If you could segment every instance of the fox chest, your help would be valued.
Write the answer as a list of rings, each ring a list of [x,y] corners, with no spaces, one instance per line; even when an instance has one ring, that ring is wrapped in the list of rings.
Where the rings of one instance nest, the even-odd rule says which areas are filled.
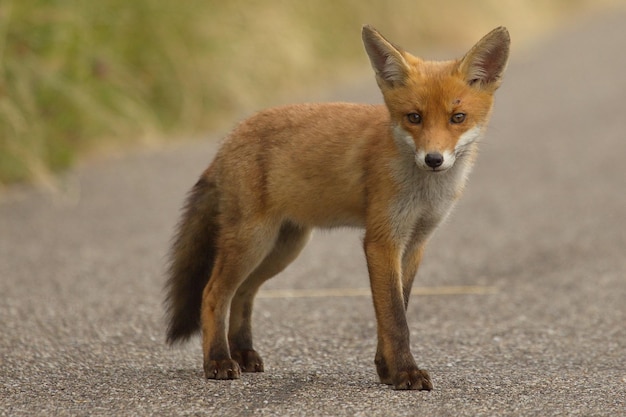
[[[461,182],[462,178],[452,172],[440,174],[429,174],[412,178],[412,181],[404,181],[399,184],[399,192],[396,199],[392,201],[388,208],[388,218],[391,226],[392,232],[397,240],[407,242],[411,240],[424,240],[428,238],[440,223],[444,221],[460,196],[463,186]]]

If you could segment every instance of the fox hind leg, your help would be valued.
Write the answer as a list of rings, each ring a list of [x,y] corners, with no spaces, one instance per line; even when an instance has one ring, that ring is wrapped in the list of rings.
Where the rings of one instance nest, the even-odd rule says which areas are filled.
[[[257,352],[253,349],[251,318],[254,298],[262,284],[285,269],[299,254],[308,241],[311,233],[310,229],[301,227],[290,223],[284,223],[281,227],[276,243],[270,252],[261,263],[247,278],[239,287],[231,303],[229,329],[229,341],[231,357],[237,362],[243,372],[262,372],[264,368],[263,361]]]
[[[268,223],[250,222],[246,224],[240,223],[230,228],[225,227],[221,231],[218,244],[215,262],[210,279],[204,289],[202,296],[201,321],[205,376],[209,379],[238,379],[241,371],[239,364],[231,356],[227,338],[227,321],[232,300],[239,287],[245,280],[262,262],[274,246],[279,233],[279,227]]]

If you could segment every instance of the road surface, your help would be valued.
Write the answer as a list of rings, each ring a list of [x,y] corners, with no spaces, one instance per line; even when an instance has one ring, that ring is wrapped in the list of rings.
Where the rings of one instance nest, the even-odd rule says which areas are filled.
[[[553,415],[626,416],[626,75],[626,13],[596,17],[561,32],[529,51],[515,51],[498,97],[494,117],[466,194],[449,221],[438,231],[426,253],[408,313],[414,353],[419,364],[430,371],[435,386],[433,392],[397,392],[377,383],[374,365],[375,324],[359,231],[319,232],[295,264],[265,287],[254,317],[257,347],[265,360],[266,372],[226,383],[203,379],[199,338],[181,349],[165,347],[162,305],[165,255],[184,195],[216,151],[215,140],[196,142],[95,162],[67,174],[59,192],[51,194],[24,187],[9,190],[0,198],[0,415],[277,415],[380,416],[403,415],[452,416]],[[334,99],[379,101],[372,76],[357,86],[335,94]]]

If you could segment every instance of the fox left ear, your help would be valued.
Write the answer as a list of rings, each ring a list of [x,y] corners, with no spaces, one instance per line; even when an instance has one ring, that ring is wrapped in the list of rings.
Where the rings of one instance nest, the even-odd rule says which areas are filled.
[[[510,38],[508,31],[505,27],[498,27],[482,38],[461,60],[459,66],[460,70],[465,76],[468,84],[482,88],[497,89],[501,83],[501,79],[507,64],[509,54]]]

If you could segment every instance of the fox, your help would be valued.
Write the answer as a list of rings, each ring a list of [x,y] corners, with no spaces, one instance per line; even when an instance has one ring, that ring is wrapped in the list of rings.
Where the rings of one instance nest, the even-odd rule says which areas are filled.
[[[254,298],[262,284],[285,269],[299,255],[315,229],[354,227],[365,229],[362,239],[377,326],[377,346],[374,362],[380,382],[401,390],[433,390],[429,372],[418,367],[410,349],[410,335],[406,313],[412,285],[429,239],[460,198],[477,155],[478,143],[485,133],[508,60],[511,37],[505,27],[497,27],[477,42],[460,60],[432,61],[416,57],[388,40],[369,24],[362,27],[362,41],[385,104],[326,103],[289,105],[263,110],[240,122],[222,142],[214,158],[188,193],[172,242],[165,287],[165,301],[168,345],[186,341],[193,335],[201,331],[204,376],[208,379],[239,379],[242,372],[264,372],[264,362],[253,346],[252,317]]]

